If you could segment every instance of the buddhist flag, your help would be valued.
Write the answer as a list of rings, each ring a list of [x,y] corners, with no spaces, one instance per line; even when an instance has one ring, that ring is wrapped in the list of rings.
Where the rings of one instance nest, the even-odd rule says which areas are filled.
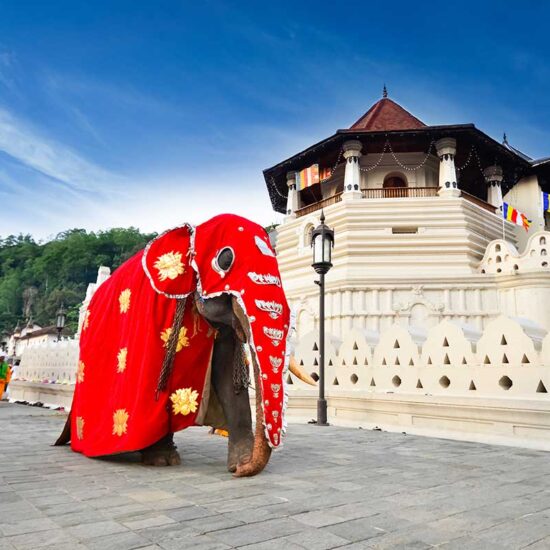
[[[311,166],[296,173],[296,177],[297,189],[302,190],[315,184],[318,184],[320,180],[319,177],[319,164],[315,164]]]
[[[523,227],[527,232],[531,223],[524,214],[520,212],[506,203],[503,203],[503,216],[506,220],[516,224]]]
[[[542,196],[543,212],[550,212],[550,194],[548,193],[542,192]]]
[[[320,178],[321,182],[323,182],[331,178],[332,176],[332,172],[330,168],[326,167],[320,169]]]

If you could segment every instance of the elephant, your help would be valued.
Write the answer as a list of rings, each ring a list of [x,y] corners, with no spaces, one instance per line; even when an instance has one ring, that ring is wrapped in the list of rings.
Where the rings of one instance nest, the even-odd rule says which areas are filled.
[[[165,232],[148,243],[146,247],[115,270],[112,276],[97,289],[86,311],[80,334],[80,353],[73,401],[69,417],[56,445],[70,443],[73,450],[90,457],[107,456],[124,452],[141,451],[143,464],[176,466],[182,461],[173,441],[173,433],[194,425],[205,425],[228,430],[227,470],[237,477],[252,476],[262,471],[270,459],[271,451],[281,446],[286,429],[285,409],[286,405],[285,378],[288,369],[307,382],[314,381],[291,360],[287,342],[291,329],[291,315],[282,285],[276,257],[265,230],[253,222],[234,214],[221,214],[197,226],[185,224]],[[249,392],[249,360],[254,374],[256,424],[253,432]]]

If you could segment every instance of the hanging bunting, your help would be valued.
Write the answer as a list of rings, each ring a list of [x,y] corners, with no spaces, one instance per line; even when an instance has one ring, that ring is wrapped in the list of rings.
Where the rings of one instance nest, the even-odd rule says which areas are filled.
[[[524,228],[528,232],[530,224],[531,223],[525,215],[517,210],[506,203],[503,203],[503,215],[504,219]]]

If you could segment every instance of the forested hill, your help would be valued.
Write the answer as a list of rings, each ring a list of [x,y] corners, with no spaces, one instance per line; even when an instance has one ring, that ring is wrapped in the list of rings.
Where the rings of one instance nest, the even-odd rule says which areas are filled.
[[[99,265],[109,266],[112,270],[142,248],[156,234],[142,234],[136,228],[118,229],[90,233],[80,229],[73,229],[60,234],[53,240],[43,243],[37,242],[30,236],[10,236],[0,240],[0,335],[11,332],[19,320],[22,324],[30,312],[34,321],[42,326],[54,325],[56,313],[61,303],[65,305],[68,314],[67,323],[69,329],[76,330],[78,319],[78,308],[85,295],[87,285],[91,282],[95,282]]]

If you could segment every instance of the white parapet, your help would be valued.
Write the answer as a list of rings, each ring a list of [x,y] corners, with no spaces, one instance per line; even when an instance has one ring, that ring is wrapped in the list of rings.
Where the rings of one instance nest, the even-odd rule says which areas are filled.
[[[18,401],[40,402],[52,405],[57,405],[69,408],[72,400],[79,356],[79,341],[70,339],[57,342],[48,342],[30,347],[23,351],[20,364],[16,369],[10,387],[10,399]]]
[[[501,316],[488,323],[482,332],[473,327],[445,320],[432,327],[424,336],[399,325],[394,325],[381,333],[351,329],[341,343],[329,336],[326,359],[326,392],[329,408],[329,422],[342,425],[380,428],[389,430],[550,449],[550,333],[528,321]],[[290,376],[289,393],[289,419],[309,419],[315,416],[317,390]],[[314,378],[318,375],[318,337],[315,331],[296,342],[295,357]]]

